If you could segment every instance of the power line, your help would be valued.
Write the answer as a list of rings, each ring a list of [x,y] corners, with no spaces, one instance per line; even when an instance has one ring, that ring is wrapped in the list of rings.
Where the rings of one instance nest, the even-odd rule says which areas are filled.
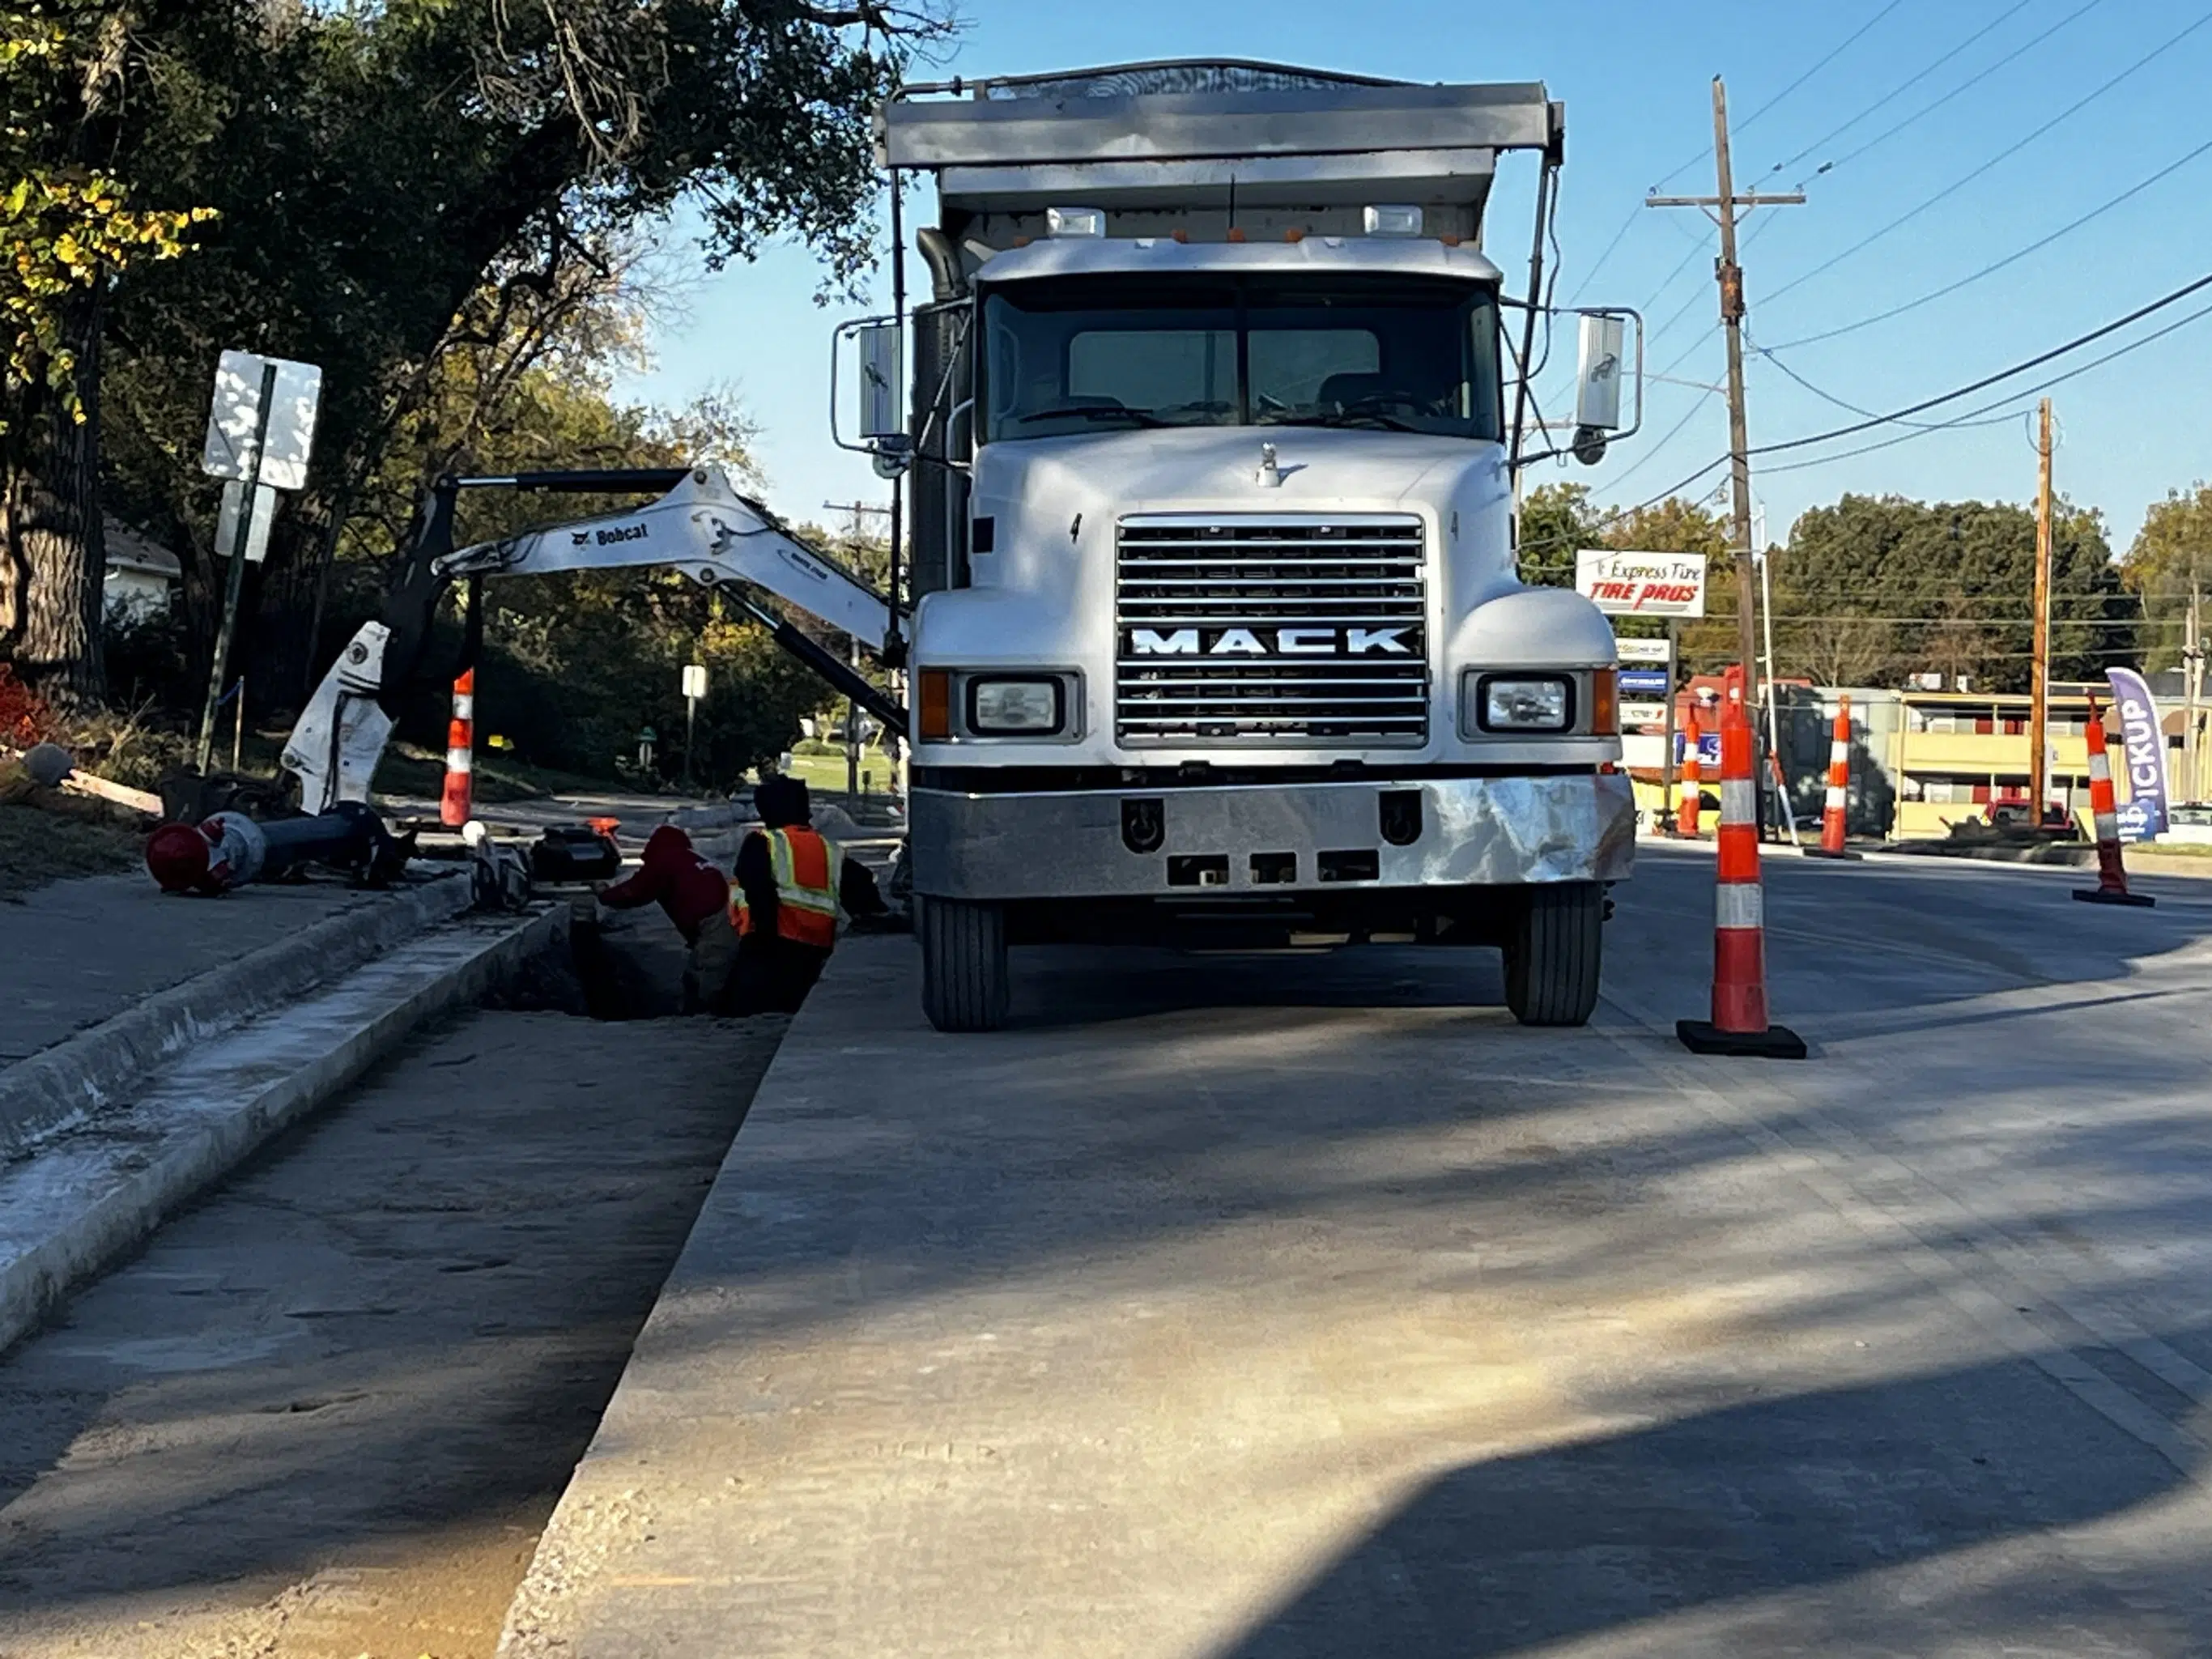
[[[1820,465],[1889,447],[1936,431],[1976,424],[1972,417],[2025,398],[2034,396],[2171,334],[2212,313],[2212,305],[2208,305],[2152,333],[2035,386],[2007,394],[1955,421],[1936,427],[1926,428],[1824,458],[1764,468],[1762,472],[1772,474]],[[2014,409],[2003,418],[2008,421],[2025,410]]]
[[[2037,252],[2106,213],[2212,150],[2212,139],[2049,234],[1963,277],[1905,302],[1861,319],[1784,343],[1769,351],[1788,349],[1837,337],[1887,320],[1962,289]]]
[[[1588,289],[1590,283],[1618,247],[1637,220],[1643,206],[1640,202],[1632,206],[1630,211],[1596,259],[1589,269],[1568,301],[1571,307]]]
[[[1738,134],[1788,98],[1902,4],[1904,0],[1890,0],[1874,16],[1735,126]],[[1653,194],[1681,173],[1706,158],[1711,152],[1708,143],[1650,186]]]
[[[1893,412],[1844,427],[1746,450],[1747,457],[1801,448],[1870,429],[1968,395],[2059,357],[2163,309],[2212,284],[2209,273],[2106,325],[2005,369]],[[1943,431],[1960,428],[1997,408],[2083,374],[2212,313],[2210,304],[2160,330],[2034,386],[2008,393],[1951,422],[1923,427],[1860,448],[1803,461],[1762,468],[1768,475],[1826,465]],[[1592,533],[1671,496],[1731,461],[1725,453],[1689,473],[1662,491],[1631,507],[1621,509],[1589,527]],[[1694,416],[1703,400],[1689,412]],[[1674,430],[1687,423],[1688,416]]]
[[[2017,0],[2015,3],[1899,85],[1790,157],[1771,166],[1769,175],[1790,167],[1891,102],[2031,5],[2036,0]]]
[[[1812,383],[1775,355],[1777,349],[1765,348],[1753,344],[1752,348],[1754,352],[1797,385],[1828,403],[1850,413],[1876,420],[1881,419],[1874,411],[1850,403]],[[1984,422],[1960,421],[1932,422],[1903,422],[1925,431],[1943,430],[1971,425],[1992,425],[2009,422],[2013,416],[2009,414]]]
[[[1953,390],[1857,423],[1748,449],[1748,455],[1770,454],[1803,447],[1893,422],[1966,396],[2026,372],[2109,335],[2212,285],[2212,274],[2204,275],[2123,316],[2020,362]],[[2025,393],[2014,393],[2002,402]]]
[[[1775,290],[1771,298],[1777,298],[1804,284],[1910,222],[2050,131],[2212,21],[2212,10],[2208,10],[2166,41],[1995,155],[1847,248]]]
[[[2102,3],[2104,0],[2087,0],[2085,3],[2014,50],[1917,111],[1898,122],[1851,151],[1815,170],[1814,177],[1823,175],[1850,163],[1982,82]]]
[[[1801,88],[1899,8],[1904,0],[1889,0],[1875,15],[1792,82],[1735,125],[1735,132],[1739,134]]]

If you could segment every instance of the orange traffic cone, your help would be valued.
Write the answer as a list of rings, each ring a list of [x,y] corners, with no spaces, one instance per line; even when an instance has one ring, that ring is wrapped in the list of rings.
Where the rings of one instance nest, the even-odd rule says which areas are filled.
[[[2099,884],[2095,889],[2075,889],[2072,896],[2080,901],[2143,908],[2152,907],[2155,902],[2152,896],[2131,894],[2127,888],[2118,827],[2116,796],[2111,776],[2101,713],[2092,694],[2086,733],[2090,778],[2091,806],[2098,848]]]
[[[1807,1046],[1795,1032],[1769,1023],[1764,967],[1763,894],[1759,872],[1753,732],[1743,701],[1741,673],[1731,670],[1721,714],[1721,817],[1717,836],[1717,910],[1711,1022],[1678,1020],[1677,1036],[1692,1053],[1804,1059]]]
[[[1686,746],[1680,781],[1687,789],[1687,798],[1680,805],[1677,814],[1678,833],[1683,837],[1694,839],[1699,837],[1702,789],[1702,769],[1699,750],[1700,736],[1696,706],[1692,702],[1686,711]]]
[[[1833,725],[1820,847],[1802,848],[1805,856],[1837,860],[1857,859],[1861,855],[1846,848],[1846,817],[1850,775],[1850,700],[1847,694],[1839,696],[1838,711]]]
[[[473,667],[465,669],[454,682],[445,775],[441,804],[441,822],[447,827],[459,828],[468,823],[472,812]]]

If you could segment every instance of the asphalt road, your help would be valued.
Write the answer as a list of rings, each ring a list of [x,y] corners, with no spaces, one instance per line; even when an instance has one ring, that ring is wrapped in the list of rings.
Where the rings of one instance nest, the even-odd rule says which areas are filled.
[[[2212,1652],[2212,886],[2169,880],[2148,913],[2071,903],[2075,872],[1893,862],[1769,866],[1774,1005],[1814,1046],[1804,1064],[1693,1059],[1673,1041],[1672,1020],[1704,1012],[1710,948],[1710,855],[1654,853],[1618,896],[1604,1006],[1586,1031],[1523,1031],[1506,1018],[1493,956],[1395,947],[1310,958],[1023,951],[1015,1029],[985,1039],[939,1037],[919,1020],[908,941],[854,940],[785,1042],[516,1601],[506,1655],[2181,1655]]]

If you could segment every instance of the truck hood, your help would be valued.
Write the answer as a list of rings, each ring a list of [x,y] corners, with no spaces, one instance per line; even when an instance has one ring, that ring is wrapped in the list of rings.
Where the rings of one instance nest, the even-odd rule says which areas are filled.
[[[1505,503],[1510,500],[1502,444],[1368,429],[1270,426],[1144,429],[995,443],[979,452],[975,472],[975,512],[1020,514],[1024,505],[1086,501],[1112,504],[1115,513],[1191,509],[1242,513],[1411,510],[1425,507],[1440,518],[1452,507]],[[1263,444],[1274,447],[1279,484],[1259,480]]]

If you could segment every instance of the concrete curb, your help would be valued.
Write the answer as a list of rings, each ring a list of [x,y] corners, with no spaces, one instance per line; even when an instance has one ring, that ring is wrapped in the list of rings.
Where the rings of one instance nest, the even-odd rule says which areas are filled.
[[[130,1103],[44,1144],[37,1153],[0,1170],[0,1352],[40,1323],[70,1292],[138,1244],[171,1213],[228,1173],[271,1137],[340,1093],[424,1020],[476,1000],[561,934],[568,907],[554,905],[526,918],[471,918],[401,947],[319,995],[200,1046],[137,1090]]]
[[[368,906],[326,919],[287,939],[155,994],[129,1010],[0,1071],[0,1160],[23,1152],[39,1138],[125,1097],[131,1083],[208,1038],[279,1006],[470,907],[473,884],[466,871],[436,876]],[[250,889],[242,894],[213,902],[252,902]]]

